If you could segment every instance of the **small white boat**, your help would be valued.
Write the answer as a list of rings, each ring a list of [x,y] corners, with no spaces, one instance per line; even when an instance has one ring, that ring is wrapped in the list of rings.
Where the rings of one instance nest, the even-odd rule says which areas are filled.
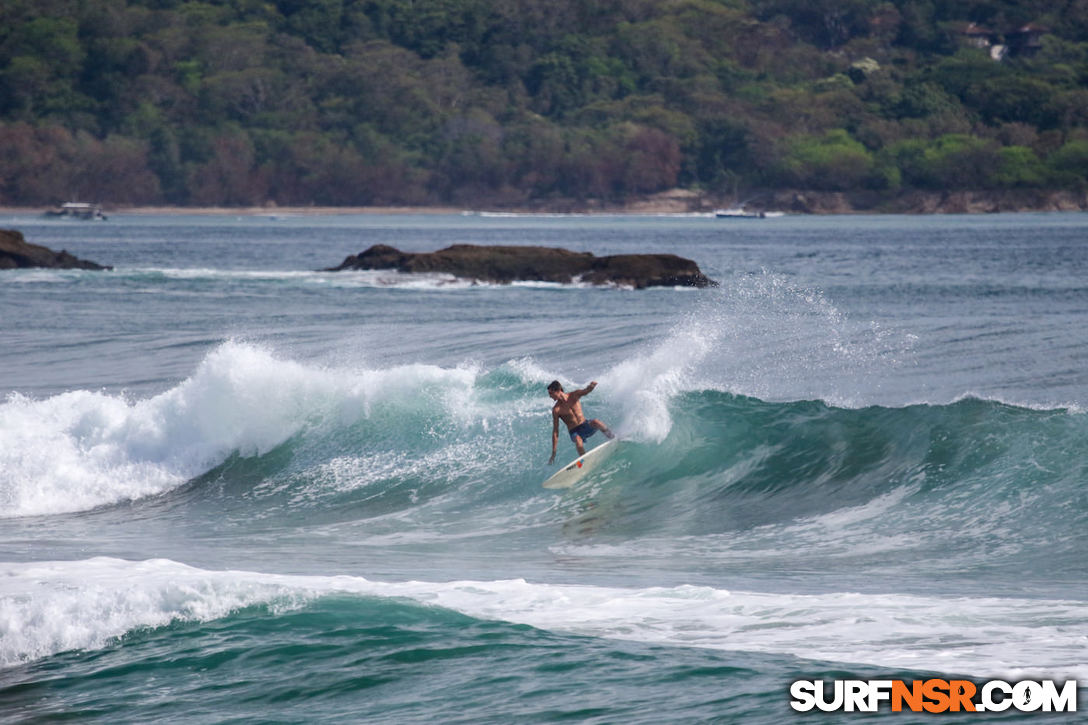
[[[81,202],[69,202],[63,204],[58,208],[45,212],[45,216],[77,219],[84,220],[92,220],[103,221],[108,218],[103,214],[100,206],[96,204]]]

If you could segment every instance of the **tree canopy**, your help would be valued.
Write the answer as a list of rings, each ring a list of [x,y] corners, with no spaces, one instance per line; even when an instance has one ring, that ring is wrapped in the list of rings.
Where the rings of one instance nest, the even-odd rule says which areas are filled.
[[[618,200],[679,186],[717,192],[738,189],[867,190],[888,195],[911,189],[1088,189],[1088,4],[1082,1],[771,0],[14,0],[0,4],[0,204],[39,204],[77,198],[110,203],[202,205],[304,204],[341,205],[444,203],[510,205],[557,200]]]

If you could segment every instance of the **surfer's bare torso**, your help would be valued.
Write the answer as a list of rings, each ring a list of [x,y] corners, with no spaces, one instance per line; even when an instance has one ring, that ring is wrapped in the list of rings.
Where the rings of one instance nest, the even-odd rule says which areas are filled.
[[[568,430],[572,430],[586,421],[582,408],[580,400],[581,396],[575,397],[575,394],[582,391],[575,391],[575,393],[568,394],[565,398],[556,402],[552,409],[553,419],[561,420],[567,426]]]

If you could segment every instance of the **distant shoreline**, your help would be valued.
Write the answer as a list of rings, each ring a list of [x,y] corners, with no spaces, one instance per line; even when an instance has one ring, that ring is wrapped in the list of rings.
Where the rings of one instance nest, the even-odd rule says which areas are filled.
[[[462,214],[464,209],[452,207],[410,207],[406,206],[372,207],[294,206],[255,206],[233,207],[183,206],[152,205],[140,206],[103,203],[101,208],[108,214],[141,215],[173,215],[236,216],[320,215],[387,214]],[[49,207],[0,206],[0,214],[44,214]]]
[[[780,191],[755,194],[745,208],[758,211],[781,212],[793,215],[905,214],[910,215],[1088,211],[1088,191],[1005,190],[991,191],[906,192],[893,196],[872,192],[836,192]],[[102,203],[106,214],[143,215],[274,216],[365,215],[534,214],[636,215],[712,214],[717,210],[739,206],[735,199],[701,194],[690,190],[675,189],[657,194],[621,202],[566,200],[549,200],[517,206],[487,205],[485,200],[478,208],[445,205],[423,206],[252,206],[226,207],[150,205],[142,206]],[[48,207],[20,206],[0,206],[0,214],[43,214]]]
[[[111,210],[115,213],[142,215],[189,214],[215,216],[271,216],[286,215],[309,216],[334,215],[423,215],[461,214],[464,210],[459,208],[442,206],[424,207],[396,206],[358,206],[344,207],[322,206],[280,206],[214,207],[181,207],[159,206],[128,207],[119,205]]]

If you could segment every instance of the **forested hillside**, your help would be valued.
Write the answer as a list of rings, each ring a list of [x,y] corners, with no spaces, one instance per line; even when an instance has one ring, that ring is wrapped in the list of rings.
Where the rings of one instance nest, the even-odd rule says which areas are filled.
[[[1088,0],[936,2],[930,0],[341,0],[3,0],[0,4],[0,204],[46,204],[68,199],[130,204],[245,205],[269,203],[334,205],[413,204],[515,205],[553,200],[621,200],[678,186],[720,193],[761,189],[864,190],[889,196],[911,190],[1072,189],[1088,188]]]

